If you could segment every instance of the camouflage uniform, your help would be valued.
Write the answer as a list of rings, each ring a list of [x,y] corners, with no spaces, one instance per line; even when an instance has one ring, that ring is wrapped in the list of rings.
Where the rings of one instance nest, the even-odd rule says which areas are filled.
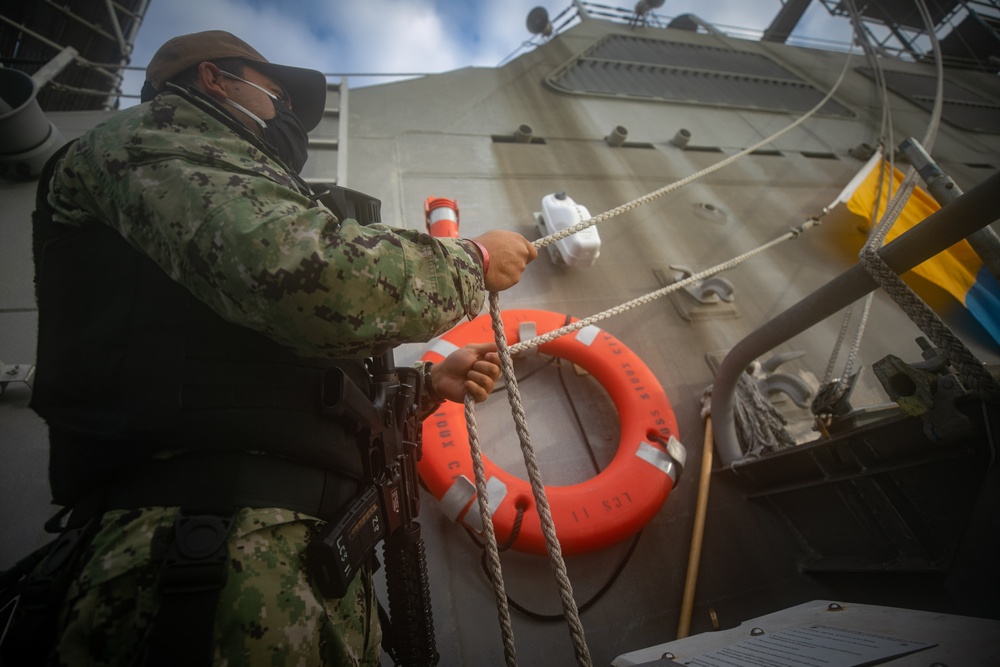
[[[174,91],[121,113],[78,140],[58,165],[48,196],[56,222],[68,225],[108,225],[226,320],[260,332],[306,357],[342,358],[370,356],[377,346],[424,341],[452,327],[462,316],[476,316],[483,304],[483,276],[474,247],[466,240],[433,238],[417,232],[342,220],[309,196],[306,186],[198,95]],[[229,538],[230,572],[215,615],[215,665],[378,665],[380,636],[370,576],[359,574],[342,600],[324,600],[305,572],[302,552],[321,521],[280,509],[242,509]],[[60,619],[59,664],[129,665],[156,612],[158,565],[151,556],[154,532],[173,526],[176,507],[107,512],[65,600]]]
[[[165,93],[148,104],[126,110],[76,142],[59,166],[49,196],[56,222],[73,225],[108,224],[225,319],[260,332],[306,357],[344,358],[370,356],[375,345],[426,341],[452,327],[464,315],[475,317],[484,301],[482,274],[475,248],[469,241],[431,237],[423,233],[336,219],[331,211],[302,192],[297,179],[275,159],[197,105],[210,103]]]
[[[216,666],[273,667],[299,665],[303,667],[318,665],[376,667],[379,663],[380,631],[370,577],[358,574],[344,598],[325,600],[307,577],[302,559],[303,548],[319,521],[278,509],[243,510],[239,514],[228,541],[230,564],[226,586],[220,594],[214,630]],[[156,613],[159,599],[157,584],[160,563],[150,558],[155,531],[171,529],[177,509],[156,508],[139,510],[107,512],[103,518],[102,527],[85,556],[85,567],[68,592],[60,621],[60,637],[57,647],[58,665],[131,665]]]

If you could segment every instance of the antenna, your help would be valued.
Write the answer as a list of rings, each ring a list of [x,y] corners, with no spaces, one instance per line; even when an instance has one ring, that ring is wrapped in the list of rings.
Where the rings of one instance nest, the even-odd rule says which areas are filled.
[[[698,26],[699,25],[697,17],[692,14],[688,13],[677,16],[669,23],[668,28],[697,32]]]
[[[664,0],[639,0],[634,10],[637,16],[641,16],[652,10],[660,8],[664,4]]]
[[[527,16],[526,25],[528,31],[534,34],[541,34],[546,37],[551,36],[553,29],[547,10],[543,7],[539,6],[532,9]]]

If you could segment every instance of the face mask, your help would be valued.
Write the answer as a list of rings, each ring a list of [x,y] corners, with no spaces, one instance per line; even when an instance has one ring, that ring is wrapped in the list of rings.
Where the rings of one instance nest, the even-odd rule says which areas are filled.
[[[225,102],[246,114],[261,126],[263,139],[275,149],[278,155],[296,174],[300,173],[307,159],[308,134],[298,117],[273,93],[258,85],[229,73],[222,71],[225,76],[238,80],[260,90],[272,100],[276,113],[274,118],[264,121],[241,105],[227,98]]]

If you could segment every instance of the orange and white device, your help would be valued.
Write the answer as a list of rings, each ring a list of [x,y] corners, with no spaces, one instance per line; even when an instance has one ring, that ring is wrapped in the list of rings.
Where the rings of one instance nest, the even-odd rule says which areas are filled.
[[[459,209],[456,201],[446,198],[428,197],[425,201],[425,219],[428,232],[433,237],[448,237],[455,238],[459,237]]]

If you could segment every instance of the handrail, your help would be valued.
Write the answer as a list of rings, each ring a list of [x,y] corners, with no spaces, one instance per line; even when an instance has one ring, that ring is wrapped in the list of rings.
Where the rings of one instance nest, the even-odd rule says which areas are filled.
[[[875,289],[878,285],[859,263],[835,278],[737,343],[720,364],[712,391],[712,413],[717,449],[722,465],[730,469],[743,458],[736,434],[734,412],[735,389],[739,377],[755,359],[833,314]],[[882,248],[878,253],[897,274],[903,273],[1000,218],[1000,173],[999,171]]]

